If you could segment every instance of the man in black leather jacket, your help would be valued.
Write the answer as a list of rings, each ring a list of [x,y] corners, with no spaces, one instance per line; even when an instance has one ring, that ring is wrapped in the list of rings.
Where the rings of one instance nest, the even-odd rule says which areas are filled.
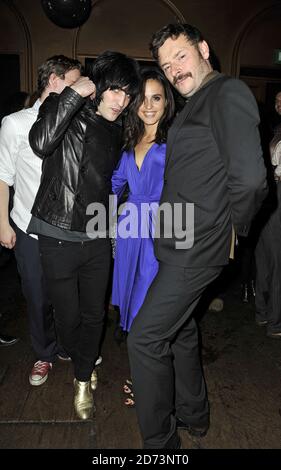
[[[108,210],[108,201],[111,190],[111,176],[121,153],[121,126],[115,122],[139,91],[138,65],[134,60],[120,53],[108,51],[100,55],[93,64],[88,77],[81,77],[71,86],[64,89],[60,94],[52,93],[44,102],[40,109],[38,117],[29,134],[30,144],[36,155],[43,160],[41,183],[32,210],[33,217],[29,228],[30,232],[38,234],[41,257],[50,295],[55,312],[58,333],[65,349],[72,359],[74,366],[75,410],[80,419],[87,419],[91,416],[93,405],[92,390],[96,389],[97,379],[94,365],[98,355],[103,326],[104,310],[104,300],[108,281],[111,255],[110,241],[108,237],[91,239],[85,231],[91,216],[86,214],[90,203],[100,203]]]

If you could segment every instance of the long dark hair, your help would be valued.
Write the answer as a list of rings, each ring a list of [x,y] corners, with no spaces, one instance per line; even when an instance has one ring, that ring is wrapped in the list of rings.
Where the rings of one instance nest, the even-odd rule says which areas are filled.
[[[138,110],[145,98],[145,94],[146,82],[151,79],[159,82],[163,86],[166,103],[165,111],[158,124],[157,130],[155,138],[155,142],[159,144],[166,141],[168,129],[171,123],[175,113],[175,104],[173,94],[169,83],[162,72],[158,68],[149,68],[141,69],[141,84],[142,88],[141,92],[137,97],[133,105],[126,116],[124,122],[124,144],[123,148],[126,150],[132,150],[140,141],[144,134],[144,130],[145,130],[143,121],[138,116]]]

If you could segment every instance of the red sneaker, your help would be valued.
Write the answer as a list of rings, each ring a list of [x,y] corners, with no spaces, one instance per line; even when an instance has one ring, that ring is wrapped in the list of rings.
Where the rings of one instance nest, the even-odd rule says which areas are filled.
[[[52,363],[40,361],[40,360],[35,363],[29,376],[29,381],[31,385],[36,386],[43,384],[47,379],[48,377],[48,373],[52,368]]]

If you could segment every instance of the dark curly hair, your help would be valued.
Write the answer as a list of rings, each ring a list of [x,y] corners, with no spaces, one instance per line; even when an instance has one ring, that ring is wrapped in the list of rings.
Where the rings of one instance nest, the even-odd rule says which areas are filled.
[[[169,38],[177,39],[180,35],[184,35],[188,41],[193,45],[199,50],[198,45],[201,42],[206,39],[198,28],[192,25],[188,24],[174,23],[176,24],[169,24],[164,27],[153,35],[149,47],[150,51],[154,59],[158,61],[159,57],[158,55],[159,49],[164,43]],[[221,67],[219,58],[218,58],[212,45],[207,40],[210,54],[209,61],[211,65],[214,70],[221,71]]]
[[[149,48],[151,52],[154,59],[158,62],[158,53],[159,49],[164,43],[167,39],[171,38],[175,39],[179,37],[180,35],[184,35],[191,44],[196,45],[204,40],[202,33],[194,26],[187,24],[176,23],[174,24],[169,24],[164,27],[153,35],[150,43]]]

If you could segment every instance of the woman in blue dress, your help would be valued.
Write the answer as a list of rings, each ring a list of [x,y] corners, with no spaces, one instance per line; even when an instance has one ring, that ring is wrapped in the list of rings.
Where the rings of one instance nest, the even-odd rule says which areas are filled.
[[[133,108],[129,112],[125,121],[125,138],[124,151],[118,166],[112,177],[112,191],[120,198],[128,184],[129,194],[127,201],[121,210],[121,214],[118,220],[115,258],[113,279],[112,304],[120,307],[120,325],[124,331],[128,331],[143,302],[147,292],[158,270],[158,263],[154,255],[153,239],[155,218],[162,190],[165,161],[167,131],[174,116],[175,106],[172,92],[168,82],[159,70],[152,68],[142,70],[142,92]],[[127,394],[132,391],[127,387]]]

